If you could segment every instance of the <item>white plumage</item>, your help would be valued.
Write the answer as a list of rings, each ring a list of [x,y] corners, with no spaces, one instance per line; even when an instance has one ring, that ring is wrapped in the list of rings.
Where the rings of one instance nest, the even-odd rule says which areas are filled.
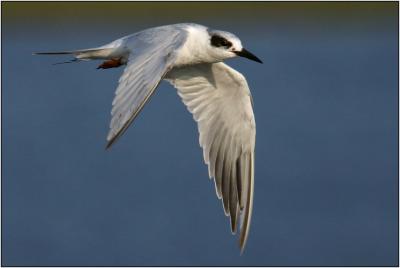
[[[35,53],[39,54],[73,54],[76,60],[108,59],[98,68],[109,68],[127,64],[120,80],[113,103],[112,115],[107,147],[111,146],[126,130],[152,95],[163,78],[176,87],[179,95],[197,123],[204,160],[208,166],[210,178],[214,178],[217,196],[222,201],[225,214],[231,218],[231,231],[235,234],[240,221],[240,247],[243,252],[248,236],[253,204],[254,174],[255,122],[250,91],[247,82],[243,75],[222,62],[224,59],[241,56],[260,62],[258,58],[243,48],[240,39],[228,32],[213,30],[197,24],[186,23],[163,26],[149,29],[121,38],[101,47],[74,51]]]

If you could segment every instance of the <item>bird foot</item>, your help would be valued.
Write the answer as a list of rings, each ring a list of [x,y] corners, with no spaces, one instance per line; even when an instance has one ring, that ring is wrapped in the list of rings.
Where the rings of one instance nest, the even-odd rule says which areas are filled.
[[[121,58],[117,58],[119,59],[113,59],[105,61],[103,63],[96,68],[98,69],[102,69],[115,68],[120,66],[123,65],[121,61]]]

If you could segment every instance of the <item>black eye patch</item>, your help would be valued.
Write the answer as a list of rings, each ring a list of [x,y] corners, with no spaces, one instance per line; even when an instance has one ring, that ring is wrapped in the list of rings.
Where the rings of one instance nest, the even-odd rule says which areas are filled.
[[[211,38],[211,45],[217,47],[222,47],[220,46],[226,47],[228,48],[232,46],[232,43],[227,40],[226,39],[222,37],[217,35],[213,35]]]

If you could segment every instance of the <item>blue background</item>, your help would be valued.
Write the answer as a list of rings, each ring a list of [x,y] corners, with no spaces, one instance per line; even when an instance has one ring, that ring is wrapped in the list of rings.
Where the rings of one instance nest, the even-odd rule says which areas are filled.
[[[213,3],[203,4],[152,4],[118,3],[93,4],[83,3],[45,4],[3,3],[2,84],[2,168],[2,265],[236,265],[291,266],[295,265],[368,266],[398,265],[398,182],[397,178],[398,104],[398,22],[397,3],[276,3],[251,4]],[[173,88],[164,81],[128,131],[109,151],[104,150],[112,99],[122,69],[95,70],[99,62],[57,65],[52,64],[69,58],[32,56],[31,52],[94,47],[146,28],[185,21],[198,23],[235,33],[246,47],[264,61],[263,65],[243,59],[234,59],[227,62],[246,76],[253,95],[257,130],[254,210],[251,231],[245,253],[240,257],[236,238],[230,234],[228,218],[224,217],[222,205],[215,195],[214,185],[209,179],[198,142],[197,127]]]

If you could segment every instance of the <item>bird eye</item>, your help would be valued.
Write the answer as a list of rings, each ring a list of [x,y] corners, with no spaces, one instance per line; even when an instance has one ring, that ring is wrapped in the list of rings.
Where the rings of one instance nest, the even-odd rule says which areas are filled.
[[[232,46],[232,43],[224,38],[220,36],[216,35],[213,35],[211,38],[211,45],[216,47],[220,47],[222,46],[228,48]]]
[[[222,40],[221,43],[221,45],[226,46],[230,45],[229,44],[227,40]]]

